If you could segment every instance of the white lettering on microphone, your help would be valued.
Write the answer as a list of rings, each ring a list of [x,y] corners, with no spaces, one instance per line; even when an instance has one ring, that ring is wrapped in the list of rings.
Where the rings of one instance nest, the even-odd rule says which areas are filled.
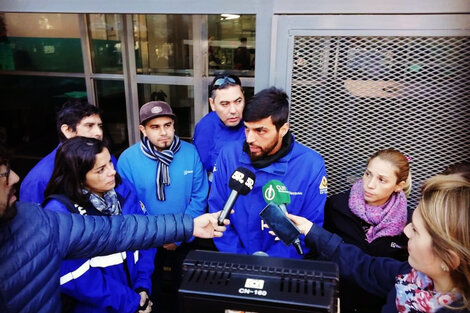
[[[235,171],[232,175],[232,179],[233,179],[241,183],[242,185],[245,182],[244,179],[245,174],[244,176],[244,174],[238,171]]]
[[[249,189],[250,187],[250,190],[252,190],[254,185],[254,180],[250,177],[248,177],[245,184]]]

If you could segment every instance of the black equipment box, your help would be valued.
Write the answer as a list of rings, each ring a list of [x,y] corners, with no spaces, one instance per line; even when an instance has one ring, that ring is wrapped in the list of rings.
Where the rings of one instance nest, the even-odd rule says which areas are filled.
[[[262,313],[291,312],[337,312],[339,272],[336,264],[332,262],[278,258],[262,256],[233,254],[209,251],[194,250],[189,252],[183,263],[183,276],[179,290],[179,304],[181,313],[197,312],[220,313],[239,311]]]

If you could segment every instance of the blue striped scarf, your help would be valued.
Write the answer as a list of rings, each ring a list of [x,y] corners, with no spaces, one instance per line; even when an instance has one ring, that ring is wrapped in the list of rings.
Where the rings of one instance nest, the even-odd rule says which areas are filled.
[[[154,145],[150,142],[146,136],[142,138],[140,146],[143,153],[149,158],[157,161],[156,188],[156,193],[157,199],[161,201],[165,201],[165,193],[164,189],[165,185],[170,185],[169,166],[173,159],[175,154],[179,151],[181,145],[179,137],[175,135],[173,140],[168,150],[158,151]]]

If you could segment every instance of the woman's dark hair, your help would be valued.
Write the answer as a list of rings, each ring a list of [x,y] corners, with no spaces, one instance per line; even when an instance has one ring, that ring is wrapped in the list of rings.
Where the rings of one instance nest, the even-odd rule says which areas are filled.
[[[44,192],[44,196],[46,197],[52,194],[65,194],[71,201],[76,203],[81,206],[85,205],[88,199],[88,195],[83,195],[82,188],[86,180],[86,174],[94,167],[96,159],[96,155],[100,153],[107,147],[104,142],[94,138],[89,138],[77,136],[67,140],[59,147],[56,154],[53,173],[51,178]],[[115,179],[117,184],[121,183],[121,177],[116,173]]]
[[[288,95],[283,91],[274,87],[262,90],[254,95],[245,107],[243,113],[243,120],[246,122],[254,122],[271,116],[273,123],[278,131],[288,120],[289,110]]]

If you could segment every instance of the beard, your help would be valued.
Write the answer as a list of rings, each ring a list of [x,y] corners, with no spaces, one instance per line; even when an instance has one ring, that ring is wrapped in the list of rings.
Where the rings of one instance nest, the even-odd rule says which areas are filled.
[[[8,195],[6,207],[4,211],[2,216],[0,218],[1,221],[7,221],[13,219],[16,215],[17,214],[16,201],[15,201],[12,203],[9,202],[9,199],[14,195],[16,191],[16,186],[17,188],[18,184],[14,184],[16,185],[12,186]]]
[[[277,146],[278,142],[277,138],[276,138],[265,147],[264,148],[259,146],[253,145],[260,149],[260,152],[257,154],[255,154],[250,151],[249,154],[250,160],[253,161],[251,162],[260,160],[271,154],[271,153],[275,148]]]

